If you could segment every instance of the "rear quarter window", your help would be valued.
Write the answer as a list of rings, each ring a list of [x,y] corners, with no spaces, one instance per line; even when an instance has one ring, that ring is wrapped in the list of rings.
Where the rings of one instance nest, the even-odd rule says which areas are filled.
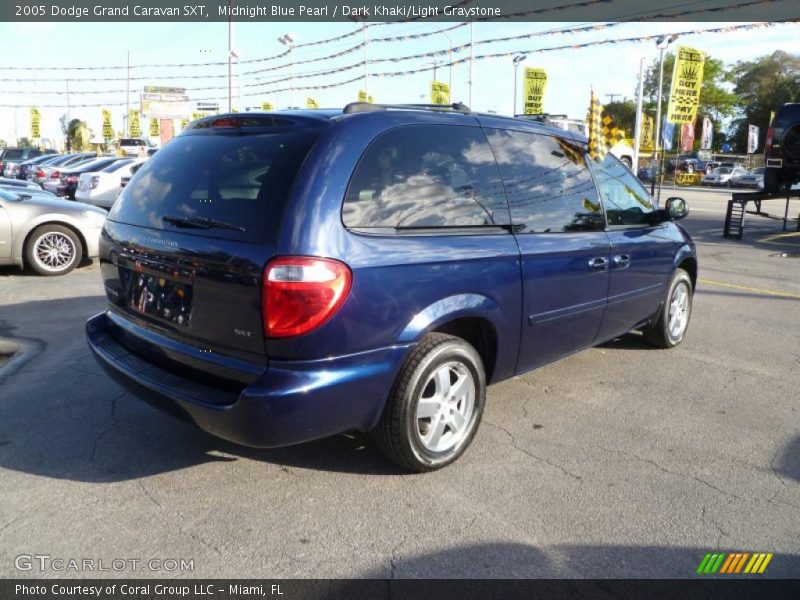
[[[299,132],[259,133],[244,135],[233,133],[197,134],[177,137],[141,166],[128,184],[108,218],[114,221],[158,229],[175,230],[184,233],[256,242],[267,241],[273,238],[292,183],[305,157],[320,134],[315,131],[304,130]],[[202,229],[178,228],[164,220],[164,216],[211,219],[227,223],[244,231],[220,228]]]
[[[349,184],[342,210],[342,219],[346,227],[359,229],[380,228],[411,229],[480,227],[506,225],[510,222],[500,175],[485,136],[479,127],[432,125],[407,125],[383,133],[372,142],[359,161]]]

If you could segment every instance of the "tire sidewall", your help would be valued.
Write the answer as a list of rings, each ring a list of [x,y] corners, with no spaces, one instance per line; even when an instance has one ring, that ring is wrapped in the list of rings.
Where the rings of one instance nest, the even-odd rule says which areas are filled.
[[[687,272],[681,269],[676,271],[671,281],[665,300],[661,322],[663,329],[664,337],[669,347],[675,347],[683,341],[688,330],[693,310],[693,294],[694,292],[691,279]],[[675,290],[682,282],[686,284],[689,293],[687,322],[679,338],[673,338],[669,330],[669,310],[673,294]]]
[[[404,408],[403,423],[405,438],[413,455],[420,465],[427,469],[436,469],[455,461],[469,446],[476,433],[481,420],[485,404],[486,390],[485,374],[480,356],[468,343],[455,340],[451,340],[433,348],[417,367],[407,387],[402,391]],[[416,419],[417,408],[423,389],[431,374],[442,364],[453,361],[460,362],[471,372],[475,386],[475,403],[468,434],[454,447],[443,453],[435,453],[425,448],[418,439]]]

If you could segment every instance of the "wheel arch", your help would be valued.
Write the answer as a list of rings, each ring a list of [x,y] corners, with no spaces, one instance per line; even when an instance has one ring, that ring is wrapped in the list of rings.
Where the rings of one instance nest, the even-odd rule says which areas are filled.
[[[31,226],[25,235],[18,249],[19,262],[23,267],[28,266],[26,254],[28,244],[35,231],[42,226],[47,225],[55,225],[65,227],[74,233],[78,238],[81,244],[81,255],[80,260],[76,265],[80,265],[87,257],[87,242],[81,230],[68,222],[62,220],[46,219]]]

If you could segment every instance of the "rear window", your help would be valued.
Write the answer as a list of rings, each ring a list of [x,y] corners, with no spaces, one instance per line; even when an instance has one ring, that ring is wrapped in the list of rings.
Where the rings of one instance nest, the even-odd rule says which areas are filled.
[[[104,168],[100,171],[107,173],[112,173],[124,167],[129,166],[134,162],[132,159],[124,159],[115,162]]]
[[[3,156],[3,160],[10,161],[16,161],[29,158],[33,153],[33,149],[23,148],[25,149],[7,149]]]
[[[141,139],[128,139],[124,138],[120,140],[120,146],[146,146],[146,142]]]
[[[255,242],[261,242],[273,239],[289,189],[303,160],[320,133],[304,130],[300,132],[281,132],[244,135],[233,133],[178,136],[139,168],[110,213],[109,220],[135,225],[192,234]],[[207,229],[183,227],[164,221],[163,216],[186,218],[211,219],[229,224],[232,228],[215,227]]]

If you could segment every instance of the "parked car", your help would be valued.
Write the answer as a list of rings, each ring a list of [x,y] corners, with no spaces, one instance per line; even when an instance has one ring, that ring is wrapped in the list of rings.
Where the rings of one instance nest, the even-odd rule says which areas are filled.
[[[771,193],[783,192],[800,182],[800,103],[792,103],[781,106],[778,110],[768,130],[765,143],[765,159],[764,188],[766,192]]]
[[[58,156],[57,158],[45,162],[36,169],[29,169],[28,178],[44,188],[46,184],[50,183],[50,189],[54,194],[60,178],[62,168],[70,167],[97,157],[96,153],[92,152],[82,152]]]
[[[67,198],[74,201],[80,176],[85,173],[93,173],[105,168],[122,159],[116,156],[106,156],[79,163],[76,166],[65,169],[61,171],[59,183],[56,188],[56,194]]]
[[[765,167],[759,167],[749,171],[736,175],[731,178],[731,187],[742,188],[763,189]]]
[[[123,189],[126,187],[130,180],[142,166],[145,162],[140,162],[132,166],[130,170],[130,174],[125,174],[121,176],[120,181],[119,187],[117,190],[115,199],[121,194]]]
[[[706,186],[723,186],[732,187],[732,177],[745,175],[747,171],[740,167],[734,167],[722,166],[716,168],[710,174],[704,175],[701,181],[701,185]]]
[[[22,269],[26,264],[41,275],[61,275],[67,273],[80,264],[83,259],[97,256],[99,236],[107,213],[99,208],[84,204],[65,201],[45,192],[25,189],[13,190],[0,187],[0,265],[16,265]]]
[[[113,205],[119,193],[122,177],[132,177],[134,167],[142,163],[144,159],[125,158],[113,163],[98,171],[81,173],[75,197],[78,201],[84,202],[108,209]]]
[[[119,144],[119,149],[127,156],[139,157],[145,155],[145,157],[150,144],[143,138],[121,138]]]
[[[670,197],[661,209],[631,172],[612,154],[599,163],[586,160],[586,139],[570,132],[515,118],[476,114],[457,104],[449,111],[355,103],[340,111],[296,111],[220,115],[196,120],[140,168],[111,210],[101,237],[100,268],[108,301],[107,310],[87,321],[87,339],[95,356],[111,377],[140,397],[190,419],[207,431],[241,444],[266,447],[297,443],[353,430],[370,431],[388,457],[412,471],[433,470],[455,461],[470,444],[483,414],[487,386],[638,328],[655,347],[670,348],[683,341],[690,317],[698,262],[690,236],[675,221],[688,213],[684,200]]]
[[[37,191],[42,191],[40,187],[32,182],[24,181],[14,178],[0,178],[0,188],[10,188],[11,190],[30,189]]]
[[[50,153],[48,154],[44,154],[20,163],[14,168],[12,170],[13,177],[20,180],[26,180],[28,171],[32,167],[52,159],[59,154]]]
[[[677,170],[689,173],[702,173],[711,174],[714,169],[720,165],[713,159],[710,151],[699,150],[679,155],[677,162]]]
[[[32,147],[8,147],[0,151],[0,176],[9,177],[15,177],[16,173],[16,168],[18,164],[46,153],[55,151],[43,151],[38,148]]]

